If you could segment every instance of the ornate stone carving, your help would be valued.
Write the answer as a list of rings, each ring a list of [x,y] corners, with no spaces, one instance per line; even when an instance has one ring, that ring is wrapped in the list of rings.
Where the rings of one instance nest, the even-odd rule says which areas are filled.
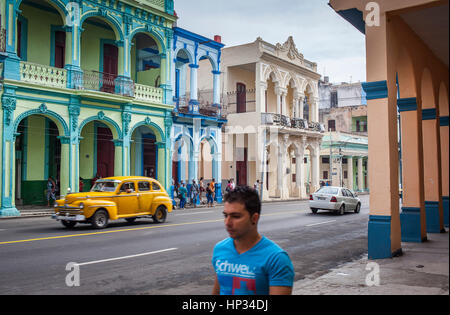
[[[299,53],[293,40],[293,36],[289,36],[289,37],[286,42],[282,45],[279,42],[276,46],[276,50],[283,52],[287,52],[287,56],[292,60],[296,58],[302,60],[304,59],[303,54]]]

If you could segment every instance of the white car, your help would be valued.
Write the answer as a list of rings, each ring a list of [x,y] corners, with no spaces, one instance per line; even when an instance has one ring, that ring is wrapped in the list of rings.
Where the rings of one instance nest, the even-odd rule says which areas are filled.
[[[325,210],[332,211],[338,213],[342,215],[346,212],[350,211],[354,211],[355,213],[359,213],[361,208],[361,201],[354,192],[346,188],[340,187],[328,186],[324,186],[314,193],[310,195],[310,199],[309,204],[311,210],[315,215],[318,210]]]

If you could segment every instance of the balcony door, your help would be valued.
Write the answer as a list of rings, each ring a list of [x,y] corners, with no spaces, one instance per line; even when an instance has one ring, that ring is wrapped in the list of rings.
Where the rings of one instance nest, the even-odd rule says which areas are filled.
[[[246,111],[246,85],[241,83],[237,83],[237,89],[236,87],[237,95],[237,113],[245,113]]]
[[[103,51],[103,63],[102,86],[102,91],[110,93],[115,93],[115,80],[118,74],[118,49],[116,46],[109,44],[104,44]]]
[[[57,68],[64,68],[65,64],[65,51],[66,33],[62,31],[56,31],[55,34],[55,61],[54,66]]]

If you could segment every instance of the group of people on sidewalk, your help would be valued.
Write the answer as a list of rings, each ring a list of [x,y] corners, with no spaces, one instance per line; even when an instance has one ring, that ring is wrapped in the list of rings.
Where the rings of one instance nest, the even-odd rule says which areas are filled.
[[[179,203],[178,205],[180,209],[184,209],[189,199],[191,206],[197,207],[197,204],[206,205],[211,208],[214,204],[215,196],[216,184],[214,179],[208,184],[204,182],[204,178],[202,176],[197,184],[195,179],[193,179],[188,191],[187,185],[182,180],[174,185],[174,205],[176,206],[176,201],[175,199],[179,199]]]

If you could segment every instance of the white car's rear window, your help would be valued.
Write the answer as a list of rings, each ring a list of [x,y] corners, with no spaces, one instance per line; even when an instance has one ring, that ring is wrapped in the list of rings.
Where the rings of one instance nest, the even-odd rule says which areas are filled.
[[[317,192],[318,193],[327,194],[331,194],[335,195],[338,194],[338,190],[337,188],[333,188],[324,186],[325,187],[320,188]]]

